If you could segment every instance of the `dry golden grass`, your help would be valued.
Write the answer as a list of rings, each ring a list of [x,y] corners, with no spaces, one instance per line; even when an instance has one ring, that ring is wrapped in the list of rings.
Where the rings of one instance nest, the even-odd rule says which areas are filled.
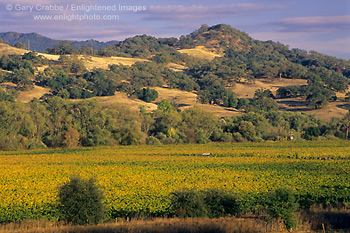
[[[58,60],[60,56],[61,55],[57,55],[42,53],[38,53],[38,55],[41,55],[45,57],[49,60],[55,61],[59,61]]]
[[[260,232],[286,232],[281,221],[273,221],[269,224],[264,220],[256,218],[232,218],[206,219],[196,219],[160,218],[148,220],[133,220],[102,224],[94,226],[75,226],[59,225],[58,223],[32,222],[26,222],[22,224],[10,224],[3,226],[0,232],[27,233],[31,232],[44,233],[52,232],[59,233],[65,232],[78,233],[93,233],[91,232],[110,233],[161,233],[165,232],[170,233],[180,233],[185,232],[202,233],[223,232],[221,233]],[[298,233],[302,231],[294,231]]]
[[[346,114],[349,111],[350,107],[349,103],[344,102],[340,101],[335,101],[337,102],[332,102],[330,103],[326,106],[321,109],[309,111],[306,111],[306,113],[311,114],[315,114],[315,117],[321,119],[326,120],[324,121],[329,121],[333,118],[343,118]]]
[[[158,99],[154,102],[160,102],[161,100],[166,99],[170,101],[173,101],[179,104],[180,109],[183,109],[189,106],[193,106],[196,104],[197,100],[197,95],[194,93],[190,92],[182,91],[178,89],[174,89],[162,87],[155,87],[150,89],[155,89],[158,93]]]
[[[94,68],[102,68],[107,70],[109,65],[118,64],[120,64],[130,66],[137,62],[145,62],[150,60],[134,58],[116,57],[99,57],[87,56],[79,55],[78,58],[83,60],[85,65],[88,70],[92,70]],[[57,61],[58,61],[60,55],[56,55],[41,53],[38,54],[43,56],[50,60]]]
[[[9,45],[2,43],[0,43],[0,54],[1,56],[4,55],[17,54],[22,55],[29,52],[28,50],[21,49],[13,47]]]
[[[137,62],[146,62],[150,60],[134,58],[116,57],[93,57],[79,56],[84,62],[85,65],[88,70],[92,70],[94,68],[99,68],[108,69],[108,68],[109,65],[118,64],[116,65],[120,64],[130,66]]]
[[[49,88],[45,88],[40,86],[34,85],[34,89],[27,91],[23,91],[19,92],[19,96],[15,99],[18,101],[23,102],[29,102],[33,99],[35,98],[39,99],[41,97],[46,94],[50,94],[50,90]]]
[[[321,119],[326,121],[330,121],[333,118],[340,118],[344,117],[350,108],[350,104],[346,102],[340,101],[332,102],[328,103],[328,105],[320,109],[312,110],[307,106],[307,102],[305,101],[305,97],[297,97],[299,98],[278,99],[277,102],[278,103],[280,108],[288,111],[303,112],[308,114],[315,115],[316,118]]]
[[[19,96],[15,99],[18,101],[27,103],[28,102],[35,98],[39,99],[41,97],[46,94],[50,94],[50,90],[51,89],[42,87],[35,85],[34,84],[34,89],[27,91],[19,91]],[[11,82],[4,82],[6,83],[1,83],[0,86],[5,90],[11,87],[16,87],[17,85]]]
[[[17,85],[11,82],[3,82],[5,83],[1,83],[0,86],[5,90],[11,87],[16,87]]]
[[[303,79],[278,79],[271,81],[264,79],[258,79],[253,83],[237,83],[234,87],[230,88],[235,92],[237,97],[240,98],[253,98],[256,90],[260,89],[261,88],[266,89],[270,89],[273,94],[276,95],[276,93],[277,89],[284,86],[297,85],[307,85],[307,80]]]
[[[243,112],[234,108],[225,107],[216,105],[202,104],[197,104],[196,106],[206,111],[211,113],[217,117],[219,118],[224,117],[229,118],[233,116],[238,114],[239,115],[243,114]]]
[[[213,114],[218,117],[230,117],[236,114],[241,114],[241,112],[231,108],[222,107],[217,105],[201,104],[197,102],[197,96],[195,93],[183,91],[176,89],[172,89],[164,87],[154,87],[150,88],[158,91],[159,96],[156,100],[151,103],[144,102],[136,98],[129,98],[126,93],[120,92],[116,92],[114,96],[98,97],[94,97],[91,99],[97,99],[101,105],[107,106],[114,104],[120,104],[126,106],[130,109],[135,111],[139,111],[139,106],[143,105],[149,113],[157,109],[157,104],[164,99],[175,102],[179,105],[179,109],[183,111],[184,110],[191,107],[196,106],[200,108]],[[80,101],[80,99],[76,99],[75,101]]]
[[[99,103],[102,105],[106,106],[115,104],[119,104],[127,106],[130,109],[135,111],[139,111],[139,106],[143,105],[149,113],[150,112],[156,109],[157,109],[157,105],[153,103],[147,103],[138,99],[134,99],[128,98],[127,94],[125,93],[120,92],[116,92],[114,96],[97,97],[93,97],[92,99],[96,99],[100,101]],[[79,99],[77,100],[73,100],[76,101],[80,101]]]
[[[188,68],[186,67],[185,66],[173,63],[170,63],[166,66],[169,68],[175,71],[182,72],[183,72]]]
[[[179,108],[180,110],[184,110],[191,107],[196,106],[200,108],[213,114],[218,117],[231,117],[236,114],[240,114],[242,113],[238,111],[233,108],[229,108],[216,105],[202,104],[198,103],[197,98],[197,94],[190,92],[183,91],[176,89],[165,88],[156,87],[154,88],[150,88],[157,91],[159,95],[158,99],[154,102],[159,102],[164,99],[166,99],[170,101],[173,101],[179,104]]]
[[[76,226],[64,225],[56,221],[38,220],[30,220],[17,223],[12,223],[0,225],[0,233],[61,233],[65,232],[78,233],[161,233],[165,232],[170,233],[181,233],[185,232],[200,233],[211,233],[216,232],[220,233],[271,232],[291,232],[286,230],[282,220],[272,220],[267,218],[266,214],[262,213],[255,215],[249,213],[239,218],[231,217],[212,219],[205,218],[201,219],[191,218],[184,219],[174,218],[135,219],[118,218],[115,222],[106,223],[93,226]],[[333,208],[313,207],[308,210],[303,210],[296,213],[298,223],[297,228],[292,231],[297,233],[306,232],[350,232],[349,225],[350,216],[349,209],[339,208]]]
[[[38,67],[37,70],[38,72],[35,73],[37,74],[39,72],[43,72],[43,71],[50,66],[46,65],[44,66]]]
[[[203,46],[198,46],[193,49],[184,49],[178,50],[178,52],[183,53],[185,53],[189,55],[194,57],[203,59],[212,60],[216,57],[221,57],[221,55],[219,54],[213,53],[215,52],[208,51],[208,49]]]
[[[338,101],[329,103],[328,105],[320,109],[312,110],[308,107],[304,97],[293,98],[283,99],[278,99],[277,102],[279,106],[282,110],[304,112],[308,114],[315,115],[316,118],[324,120],[329,121],[333,118],[343,118],[350,108],[349,103],[343,101],[345,97],[345,93],[336,93],[338,98],[341,98]],[[236,93],[237,98],[253,98],[256,90],[261,88],[266,89],[270,89],[275,96],[276,92],[279,87],[294,85],[307,85],[307,80],[301,79],[280,79],[269,81],[263,79],[259,79],[254,83],[251,84],[247,83],[237,83],[234,87],[230,88]]]

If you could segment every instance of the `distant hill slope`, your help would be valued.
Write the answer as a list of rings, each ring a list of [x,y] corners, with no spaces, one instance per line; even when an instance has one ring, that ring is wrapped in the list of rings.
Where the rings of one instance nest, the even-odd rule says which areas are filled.
[[[26,33],[8,32],[0,33],[0,38],[2,38],[4,43],[14,46],[17,42],[21,42],[25,44],[28,50],[28,44],[30,50],[38,52],[45,52],[46,48],[55,47],[59,40],[52,39],[44,36],[37,33]],[[100,42],[95,40],[89,40],[85,41],[72,41],[73,46],[76,50],[84,46],[92,47],[96,50],[99,50],[108,47],[108,46],[116,43],[117,41],[104,42]]]
[[[1,56],[4,55],[16,54],[23,55],[25,53],[29,52],[29,51],[22,49],[16,48],[12,46],[2,43],[0,43],[0,54]]]

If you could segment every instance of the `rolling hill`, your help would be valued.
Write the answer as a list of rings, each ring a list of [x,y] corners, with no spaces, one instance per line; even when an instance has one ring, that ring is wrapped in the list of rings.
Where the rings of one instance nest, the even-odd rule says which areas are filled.
[[[110,57],[77,55],[89,72],[98,67],[108,71],[109,65],[121,64],[132,68],[136,62],[150,62],[158,65],[164,64],[173,71],[177,71],[185,75],[201,86],[196,89],[186,91],[179,86],[169,86],[168,77],[162,76],[164,84],[151,88],[158,91],[160,97],[151,104],[129,98],[119,90],[114,96],[94,97],[101,100],[101,104],[116,103],[124,103],[136,110],[142,103],[150,110],[154,110],[157,103],[162,99],[167,99],[177,102],[181,110],[194,105],[213,113],[219,117],[228,117],[243,112],[234,108],[223,106],[222,102],[213,104],[200,100],[204,92],[211,93],[213,86],[220,85],[235,92],[236,98],[243,98],[254,99],[254,95],[257,90],[271,90],[273,95],[277,97],[277,90],[282,87],[297,86],[295,87],[308,86],[311,77],[317,76],[317,82],[321,82],[324,87],[332,91],[339,98],[322,108],[311,109],[306,96],[284,98],[280,97],[275,100],[278,105],[280,111],[298,111],[313,114],[322,119],[341,118],[348,112],[349,105],[345,100],[345,94],[348,89],[350,66],[348,61],[313,52],[309,53],[303,50],[291,49],[284,45],[270,41],[263,42],[252,39],[245,33],[241,32],[226,25],[218,25],[211,27],[204,25],[199,29],[179,39],[173,38],[157,38],[149,36],[138,36],[116,43],[104,50],[119,55]],[[35,33],[30,34],[4,33],[0,35],[6,42],[24,41],[36,38],[45,46],[52,46],[55,41]],[[40,96],[51,92],[50,88],[41,89],[36,85],[33,91],[20,93],[18,100],[27,102],[33,97],[40,98]],[[18,49],[5,44],[0,44],[0,55],[17,54],[25,54],[27,50]],[[56,62],[60,56],[40,53],[49,60]],[[341,83],[341,89],[333,84],[337,82]],[[130,75],[128,83],[133,80],[133,74]],[[204,78],[210,76],[212,80]],[[42,71],[45,67],[38,68]]]

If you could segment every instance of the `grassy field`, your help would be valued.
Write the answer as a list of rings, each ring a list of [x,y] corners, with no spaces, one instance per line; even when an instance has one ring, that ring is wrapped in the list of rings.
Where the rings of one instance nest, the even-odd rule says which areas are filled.
[[[216,58],[217,57],[221,57],[221,55],[215,53],[210,51],[206,48],[203,46],[198,46],[192,49],[184,49],[178,50],[178,52],[183,53],[185,53],[191,56],[198,58],[210,60],[210,61]]]
[[[171,213],[169,209],[169,193],[184,188],[204,189],[209,188],[220,188],[238,193],[244,196],[247,201],[276,188],[286,186],[292,188],[301,198],[305,198],[310,194],[314,200],[323,200],[327,202],[334,202],[346,199],[346,193],[349,188],[350,178],[350,141],[315,141],[313,142],[296,142],[292,145],[288,142],[225,144],[153,146],[142,145],[138,146],[92,148],[44,150],[38,150],[0,153],[0,222],[20,221],[24,219],[39,219],[44,218],[53,219],[57,218],[55,210],[57,187],[74,175],[78,174],[83,177],[95,177],[103,188],[106,196],[106,203],[110,209],[111,216],[131,216],[142,213],[147,216],[160,216]],[[202,153],[212,153],[212,156],[203,156]]]
[[[0,43],[0,54],[1,56],[4,55],[17,54],[22,55],[30,51],[22,49],[21,49],[13,47],[9,45],[2,43]]]

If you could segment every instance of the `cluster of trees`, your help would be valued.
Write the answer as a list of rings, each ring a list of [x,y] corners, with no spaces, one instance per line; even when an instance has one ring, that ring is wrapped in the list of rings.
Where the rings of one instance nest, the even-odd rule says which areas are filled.
[[[33,83],[36,67],[48,64],[48,60],[39,54],[39,56],[34,52],[30,52],[23,55],[3,55],[0,59],[0,68],[9,72],[1,72],[0,78],[0,82],[11,82],[18,85],[16,89],[21,91],[28,90],[32,89],[34,85]]]
[[[61,55],[59,61],[61,66],[51,66],[47,68],[42,72],[40,72],[35,78],[36,84],[50,88],[53,90],[52,94],[68,99],[81,99],[90,98],[96,96],[113,96],[121,82],[120,77],[117,73],[111,71],[107,71],[103,69],[95,69],[91,71],[87,71],[83,62],[83,61],[75,56],[71,56]]]
[[[177,105],[166,100],[160,102],[155,112],[147,113],[141,106],[139,115],[123,106],[100,106],[96,100],[90,100],[74,102],[57,97],[46,98],[42,101],[34,100],[26,104],[13,101],[0,92],[2,100],[0,104],[0,145],[2,150],[10,150],[22,148],[63,147],[110,145],[127,145],[143,143],[154,144],[188,143],[229,142],[272,140],[285,140],[291,133],[297,138],[313,139],[322,136],[330,138],[335,137],[348,138],[350,125],[350,112],[343,119],[335,120],[330,123],[326,123],[307,114],[287,112],[267,111],[249,112],[240,116],[235,116],[229,119],[223,118],[218,120],[211,114],[196,107],[190,108],[181,112],[177,109]]]
[[[216,189],[199,190],[191,189],[183,189],[171,193],[171,209],[175,214],[175,216],[182,217],[203,217],[216,218],[228,216],[236,216],[250,210],[248,206],[253,204],[248,201],[244,202],[240,195],[230,192],[225,192],[224,190]],[[279,188],[268,193],[263,197],[258,198],[254,204],[260,206],[260,208],[266,211],[269,218],[282,219],[285,225],[288,230],[295,228],[297,224],[296,216],[295,213],[299,207],[296,196],[291,189],[285,188]]]
[[[149,103],[150,102],[151,102],[157,99],[158,97],[158,92],[156,90],[152,90],[147,87],[148,88],[144,88],[140,90],[136,91],[136,95],[138,99],[142,100]]]
[[[67,55],[71,54],[78,55],[76,54],[87,55],[108,55],[106,47],[109,46],[104,43],[93,40],[87,40],[89,41],[84,41],[80,42],[76,41],[75,42],[67,41],[58,41],[54,47],[50,47],[45,50],[45,53],[56,55]],[[101,52],[104,51],[106,52]]]
[[[59,41],[55,47],[50,48],[46,49],[45,53],[50,54],[59,55],[63,55],[74,54],[78,52],[74,48],[72,42],[68,41]]]
[[[0,59],[0,68],[4,70],[11,71],[13,71],[23,69],[29,69],[34,75],[34,69],[39,66],[48,64],[48,60],[44,57],[42,55],[38,55],[34,52],[30,52],[23,55],[14,55],[16,54],[10,55],[3,55]]]
[[[22,148],[60,147],[91,146],[114,144],[132,144],[141,143],[144,136],[141,130],[141,125],[140,116],[121,106],[111,106],[107,108],[102,107],[93,101],[71,102],[58,97],[51,97],[42,102],[35,100],[27,104],[5,101],[0,102],[0,147],[4,150],[12,150]]]
[[[172,38],[166,39],[158,39],[154,37],[145,35],[137,36],[131,38],[127,38],[126,40],[118,43],[104,50],[111,50],[114,55],[122,55],[127,54],[132,57],[149,58],[153,54],[158,53],[156,52],[171,50],[169,44],[173,44],[170,42],[177,39]],[[99,54],[102,55],[110,55],[108,54]]]

